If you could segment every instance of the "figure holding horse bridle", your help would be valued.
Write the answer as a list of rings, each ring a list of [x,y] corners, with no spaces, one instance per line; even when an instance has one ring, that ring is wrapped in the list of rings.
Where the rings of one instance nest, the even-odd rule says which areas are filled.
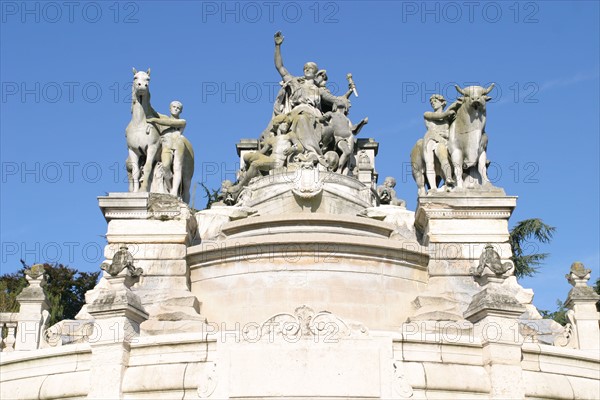
[[[160,160],[160,165],[163,170],[164,188],[164,192],[181,197],[184,202],[189,202],[189,194],[194,165],[194,153],[191,144],[183,134],[187,122],[179,117],[184,107],[180,101],[173,101],[170,105],[170,116],[159,114],[159,118],[153,117],[147,119],[147,123],[156,124],[160,132],[161,149]]]
[[[139,71],[133,68],[134,78],[132,88],[132,118],[126,129],[126,136],[128,148],[127,168],[130,174],[129,192],[146,192],[150,191],[170,194],[181,197],[184,202],[189,202],[189,193],[194,166],[194,153],[190,142],[182,134],[187,122],[179,117],[184,105],[177,101],[172,102],[170,106],[171,116],[159,114],[151,107],[149,86],[150,76],[150,68],[147,72]]]

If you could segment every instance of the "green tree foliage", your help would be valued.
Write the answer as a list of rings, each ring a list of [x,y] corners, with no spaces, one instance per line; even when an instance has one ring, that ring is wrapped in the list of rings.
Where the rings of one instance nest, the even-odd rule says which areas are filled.
[[[593,287],[596,293],[600,295],[600,277],[598,278],[597,279],[595,285]]]
[[[546,310],[539,310],[543,318],[547,318],[552,319],[558,323],[564,326],[566,325],[568,321],[566,316],[567,308],[565,308],[564,304],[561,300],[557,300],[557,305],[558,309],[553,312]]]
[[[85,302],[85,292],[94,288],[101,271],[89,273],[77,271],[76,269],[60,264],[43,264],[47,281],[45,288],[50,307],[50,326],[64,319],[73,319]],[[19,307],[16,297],[27,284],[24,272],[26,265],[17,272],[0,276],[0,312],[17,312]]]
[[[16,299],[17,296],[27,284],[23,270],[12,274],[5,274],[0,277],[0,312],[19,312],[19,304]]]
[[[548,253],[540,253],[530,252],[533,248],[537,248],[534,243],[532,243],[528,240],[534,239],[542,243],[549,243],[556,229],[556,228],[546,224],[540,219],[535,218],[521,221],[516,224],[510,232],[509,241],[512,249],[513,255],[511,259],[515,266],[515,276],[519,278],[527,276],[532,276],[538,272],[538,267],[548,255]]]

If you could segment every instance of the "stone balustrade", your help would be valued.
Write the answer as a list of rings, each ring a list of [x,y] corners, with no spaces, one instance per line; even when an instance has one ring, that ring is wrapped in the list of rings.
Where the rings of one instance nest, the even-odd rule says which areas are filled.
[[[18,313],[0,313],[0,352],[7,352],[14,351],[16,338],[16,333],[18,317]]]

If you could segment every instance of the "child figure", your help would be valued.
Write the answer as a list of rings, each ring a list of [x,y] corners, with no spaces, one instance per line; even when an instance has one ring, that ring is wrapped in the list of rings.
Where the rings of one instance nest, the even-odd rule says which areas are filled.
[[[386,177],[383,185],[377,186],[377,193],[380,198],[380,203],[383,205],[390,205],[401,206],[405,207],[406,204],[404,200],[397,198],[395,189],[396,183],[396,179],[392,177]]]
[[[355,125],[353,125],[347,116],[350,106],[349,101],[343,98],[338,98],[333,106],[333,111],[325,113],[320,120],[321,123],[326,123],[323,130],[323,143],[330,142],[332,135],[335,142],[335,149],[339,149],[342,153],[338,166],[335,172],[346,174],[348,171],[348,161],[354,150],[355,140],[355,135],[357,135],[364,125],[368,123],[368,118],[365,118]]]

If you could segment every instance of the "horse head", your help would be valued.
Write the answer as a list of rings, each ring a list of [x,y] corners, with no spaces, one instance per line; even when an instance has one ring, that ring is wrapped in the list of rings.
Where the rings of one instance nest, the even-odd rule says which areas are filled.
[[[149,93],[150,71],[150,67],[146,72],[142,71],[138,71],[133,67],[133,73],[134,75],[132,88],[133,96],[134,97],[141,95],[145,95]]]
[[[483,113],[485,112],[486,104],[487,101],[491,100],[491,97],[487,95],[493,88],[495,84],[493,83],[487,88],[479,86],[470,86],[463,89],[456,85],[455,86],[456,90],[463,96],[463,106],[466,106],[465,109],[469,109],[472,108],[476,111]]]

